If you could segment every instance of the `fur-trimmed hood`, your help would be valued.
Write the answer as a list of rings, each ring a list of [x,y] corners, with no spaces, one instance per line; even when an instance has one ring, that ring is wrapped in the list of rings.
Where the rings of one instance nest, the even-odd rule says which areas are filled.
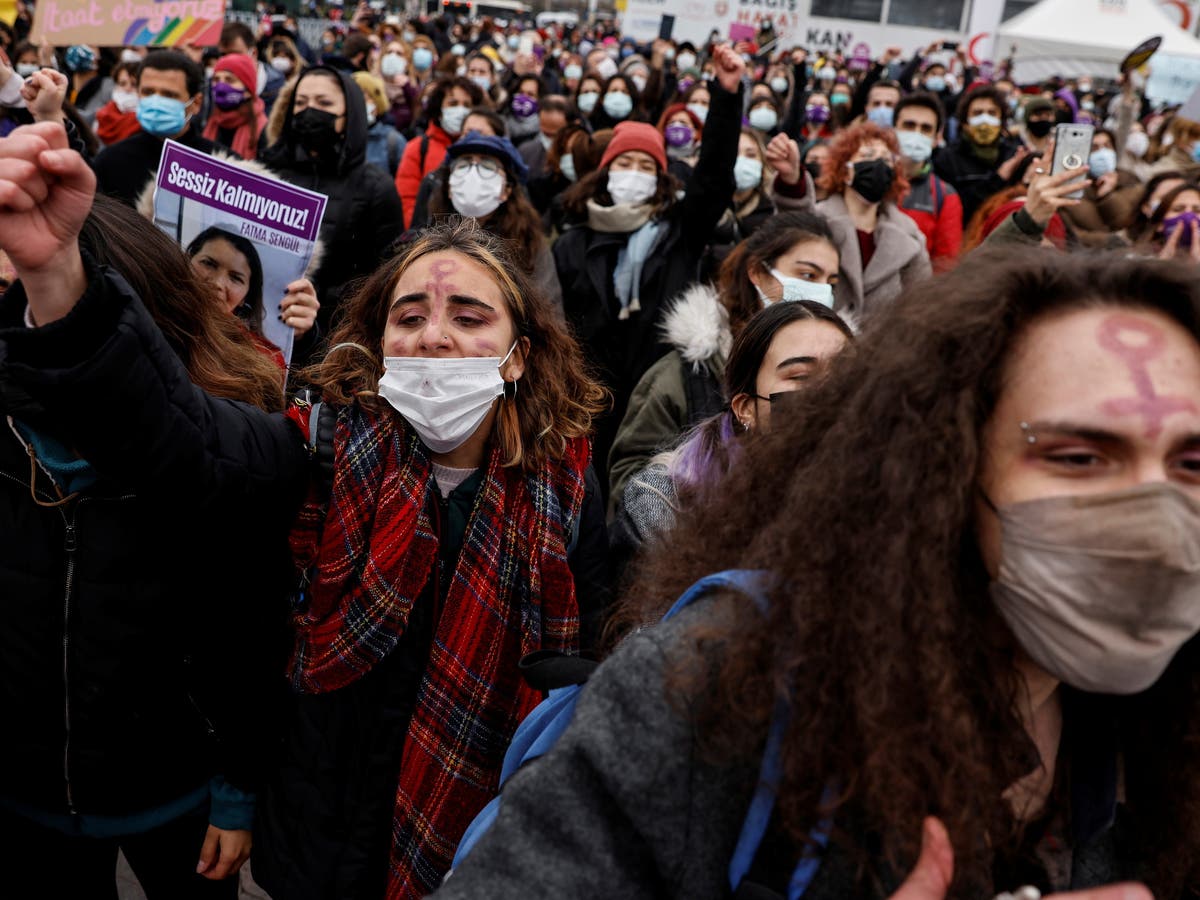
[[[223,162],[238,166],[251,173],[273,178],[278,178],[277,174],[259,161],[242,159],[218,152],[211,155]],[[157,178],[151,178],[137,198],[135,205],[137,212],[151,222],[154,218],[154,195]],[[319,269],[323,256],[323,243],[319,238],[314,241],[313,253],[304,275],[311,280]]]
[[[704,364],[715,358],[723,362],[730,352],[732,339],[727,311],[720,301],[718,291],[710,284],[698,283],[690,286],[677,296],[664,316],[661,326],[662,337],[678,352],[685,362],[693,364]]]

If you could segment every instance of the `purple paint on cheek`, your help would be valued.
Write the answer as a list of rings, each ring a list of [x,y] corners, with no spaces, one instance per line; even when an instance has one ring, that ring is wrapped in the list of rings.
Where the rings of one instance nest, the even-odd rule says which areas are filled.
[[[1135,396],[1110,399],[1101,406],[1105,412],[1115,415],[1140,415],[1146,423],[1145,437],[1152,438],[1160,435],[1165,417],[1180,412],[1196,412],[1196,405],[1186,398],[1159,395],[1155,389],[1148,368],[1148,363],[1162,354],[1167,338],[1157,327],[1136,317],[1128,315],[1114,315],[1105,319],[1098,329],[1097,339],[1100,346],[1120,359],[1127,369],[1134,386]]]

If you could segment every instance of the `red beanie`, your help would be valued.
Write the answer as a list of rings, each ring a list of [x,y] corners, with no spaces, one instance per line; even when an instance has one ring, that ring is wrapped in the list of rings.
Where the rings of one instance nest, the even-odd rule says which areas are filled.
[[[227,71],[237,78],[252,95],[257,96],[257,67],[253,59],[248,54],[233,53],[220,57],[214,67],[214,72]]]
[[[663,134],[648,123],[627,122],[617,124],[601,160],[600,167],[605,168],[619,155],[628,151],[642,151],[654,158],[661,170],[666,170],[667,164]]]

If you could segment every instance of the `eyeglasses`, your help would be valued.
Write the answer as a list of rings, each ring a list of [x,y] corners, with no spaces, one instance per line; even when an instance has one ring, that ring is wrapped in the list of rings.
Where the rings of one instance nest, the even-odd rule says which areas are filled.
[[[485,180],[490,180],[503,175],[504,169],[501,163],[493,158],[486,158],[470,159],[463,158],[456,161],[451,168],[451,174],[456,174],[474,168],[479,176]]]

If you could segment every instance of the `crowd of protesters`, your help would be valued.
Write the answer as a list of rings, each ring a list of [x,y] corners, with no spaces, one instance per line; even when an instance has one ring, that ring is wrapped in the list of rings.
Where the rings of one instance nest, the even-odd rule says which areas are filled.
[[[582,897],[1149,898],[1200,897],[1200,198],[1200,123],[1143,95],[1141,75],[1107,72],[1019,84],[1004,61],[984,74],[956,44],[884,48],[874,61],[774,40],[637,41],[616,27],[380,14],[362,4],[309,45],[285,11],[224,25],[218,48],[53,47],[32,43],[27,12],[0,28],[0,462],[0,854],[13,897],[112,897],[121,852],[151,900],[236,897],[243,863],[273,900]],[[151,221],[155,174],[167,139],[328,197],[311,271],[271,297],[252,244],[215,226],[180,247]],[[510,762],[549,689],[586,681],[568,724],[513,774]],[[1087,159],[1056,172],[1057,126],[1090,127]],[[262,334],[264,315],[295,329],[291,361]]]

